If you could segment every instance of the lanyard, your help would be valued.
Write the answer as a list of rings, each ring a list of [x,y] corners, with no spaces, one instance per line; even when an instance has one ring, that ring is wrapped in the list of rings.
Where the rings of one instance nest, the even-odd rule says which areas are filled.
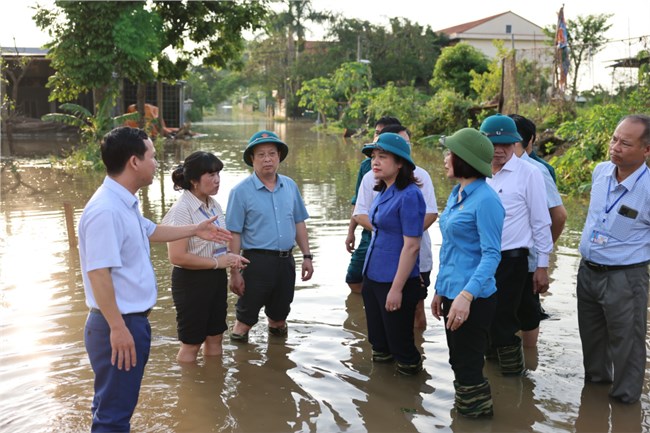
[[[612,177],[609,177],[609,181],[608,185],[607,194],[605,205],[605,214],[607,215],[615,206],[627,193],[629,190],[627,189],[617,198],[611,206],[607,207],[607,202],[609,201],[609,197],[611,188],[611,183]],[[642,172],[637,178],[631,188],[632,190],[636,184],[643,175],[648,171],[648,167],[646,165],[646,167]]]
[[[210,219],[211,216],[201,207],[199,207],[199,211],[208,219]],[[215,219],[213,223],[218,227],[220,227],[220,225],[218,221],[218,219]],[[213,217],[215,214],[214,209],[210,209]]]

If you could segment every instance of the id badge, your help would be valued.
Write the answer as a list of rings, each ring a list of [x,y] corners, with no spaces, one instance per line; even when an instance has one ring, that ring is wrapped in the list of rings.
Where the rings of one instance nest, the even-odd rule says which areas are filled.
[[[603,245],[607,244],[609,237],[609,236],[604,233],[597,230],[593,230],[590,239],[591,242],[599,245]]]

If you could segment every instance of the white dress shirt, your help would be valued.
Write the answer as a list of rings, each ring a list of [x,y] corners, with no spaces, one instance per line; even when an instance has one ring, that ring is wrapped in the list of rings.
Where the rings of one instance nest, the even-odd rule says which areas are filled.
[[[513,154],[509,161],[491,178],[486,179],[487,183],[498,193],[506,212],[502,237],[501,251],[505,251],[518,248],[534,248],[537,255],[537,267],[548,267],[549,257],[552,250],[551,220],[547,204],[547,196],[543,176],[538,169],[522,160]]]

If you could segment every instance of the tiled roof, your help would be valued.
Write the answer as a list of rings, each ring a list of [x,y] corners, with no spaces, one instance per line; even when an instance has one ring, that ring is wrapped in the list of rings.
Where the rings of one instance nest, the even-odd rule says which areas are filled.
[[[443,33],[449,35],[466,32],[467,31],[482,24],[490,21],[498,17],[506,14],[511,11],[507,11],[502,13],[474,21],[458,25],[443,29],[437,31],[437,33]]]

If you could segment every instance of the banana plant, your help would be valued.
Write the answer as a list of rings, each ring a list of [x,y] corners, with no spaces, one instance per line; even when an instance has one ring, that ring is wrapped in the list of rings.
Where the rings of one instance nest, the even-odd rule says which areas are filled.
[[[111,103],[100,103],[98,106],[97,114],[93,115],[89,110],[80,105],[72,103],[64,103],[59,108],[65,113],[52,113],[46,114],[40,119],[50,122],[58,122],[78,128],[81,135],[81,145],[98,145],[104,134],[113,128],[122,125],[127,121],[132,120],[138,121],[140,117],[139,112],[123,114],[114,117],[110,116]]]

